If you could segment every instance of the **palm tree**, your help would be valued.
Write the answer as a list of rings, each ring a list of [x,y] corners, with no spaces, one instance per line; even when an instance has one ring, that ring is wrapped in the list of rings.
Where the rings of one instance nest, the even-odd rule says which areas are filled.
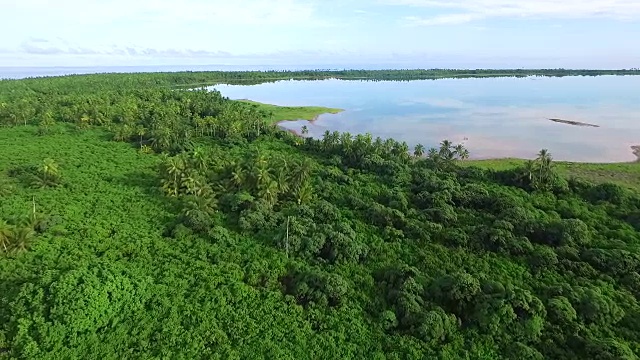
[[[39,124],[40,128],[41,128],[43,133],[47,133],[52,126],[55,125],[55,121],[53,115],[50,111],[46,111],[43,115]]]
[[[202,171],[206,171],[207,167],[207,154],[204,148],[203,148],[199,146],[192,151],[192,156],[193,164],[197,170]]]
[[[331,135],[331,134],[329,130],[326,130],[323,135],[322,142],[323,148],[325,151],[329,150],[332,145],[331,140],[332,142]]]
[[[287,159],[284,157],[280,157],[282,158],[277,159],[277,163],[271,170],[273,178],[278,185],[280,193],[288,193],[290,188],[289,179],[289,165]]]
[[[546,180],[550,174],[551,170],[552,158],[551,154],[549,153],[547,149],[541,149],[536,160],[539,162],[539,176],[540,180]]]
[[[57,177],[59,172],[58,164],[52,159],[51,158],[47,158],[43,160],[41,167],[41,169],[42,173],[45,178],[45,179],[49,179]]]
[[[186,165],[183,157],[177,156],[175,157],[168,158],[168,162],[166,167],[167,173],[173,177],[175,183],[178,183],[178,179],[185,170],[186,169]]]
[[[13,191],[13,186],[10,184],[6,182],[0,181],[0,198],[4,196],[6,196],[10,195]]]
[[[188,194],[200,197],[201,196],[209,195],[211,193],[211,189],[201,175],[193,171],[184,172],[181,182],[185,189],[185,193]]]
[[[259,191],[258,196],[266,201],[271,205],[275,205],[277,201],[278,197],[278,184],[274,181],[270,180],[261,187]]]
[[[5,221],[0,219],[0,250],[4,252],[8,252],[11,246],[11,241],[14,235],[14,228]]]
[[[296,192],[295,193],[295,197],[298,204],[299,205],[307,203],[311,201],[312,201],[314,193],[313,188],[310,183],[306,181],[298,187]]]
[[[551,162],[552,161],[552,157],[548,150],[546,149],[541,149],[539,153],[538,154],[537,160],[539,160],[543,165],[548,166]]]
[[[421,144],[417,144],[414,149],[414,155],[416,158],[420,158],[424,155],[425,149],[425,147]]]
[[[232,171],[231,176],[231,183],[235,186],[239,188],[241,188],[245,186],[247,181],[247,177],[245,169],[240,165],[235,165]]]
[[[363,139],[367,147],[371,147],[373,142],[373,138],[371,133],[368,132],[364,134],[364,138]]]
[[[57,163],[53,160],[49,158],[44,159],[34,180],[32,186],[44,188],[50,186],[55,186],[59,171]]]
[[[384,144],[384,143],[381,137],[376,137],[376,139],[374,140],[372,145],[375,152],[379,153],[383,150]]]
[[[77,126],[82,129],[86,129],[89,125],[91,121],[90,115],[84,114],[78,119]]]
[[[31,242],[36,235],[34,230],[30,227],[21,227],[13,233],[14,234],[11,245],[11,250],[15,252],[19,252],[27,250],[29,247]]]
[[[345,132],[340,135],[340,142],[344,149],[349,149],[352,142],[352,136],[349,132]]]
[[[304,158],[304,160],[296,163],[293,168],[291,174],[291,181],[294,189],[297,189],[304,184],[309,177],[313,168],[313,164],[309,158]]]
[[[409,157],[409,147],[407,143],[405,142],[396,142],[393,147],[392,152],[395,156],[402,158]]]
[[[394,139],[388,138],[384,141],[383,148],[384,152],[386,153],[390,153],[393,149],[395,145],[395,141],[393,140]]]
[[[277,171],[276,170],[275,180],[278,185],[280,194],[281,193],[287,193],[290,189],[288,174],[286,168],[279,167]]]
[[[430,160],[436,161],[440,156],[438,149],[434,148],[430,148],[428,151],[427,156]]]
[[[439,152],[440,157],[446,160],[452,160],[454,155],[454,154],[451,150],[452,146],[452,142],[446,139],[441,142]]]
[[[130,135],[130,131],[127,125],[117,125],[113,131],[114,131],[113,136],[113,140],[119,142],[124,141],[128,139]]]
[[[469,158],[469,151],[461,144],[459,144],[454,147],[454,152],[461,160],[465,160]]]
[[[530,160],[526,162],[525,167],[525,175],[528,179],[530,183],[532,183],[534,179],[535,163],[534,161]]]
[[[212,199],[208,197],[192,196],[188,196],[185,202],[185,206],[183,209],[183,214],[189,217],[193,215],[197,212],[202,212],[210,216],[215,213],[217,205]]]
[[[152,131],[151,144],[155,151],[160,152],[169,149],[172,143],[170,130],[163,126],[162,126]]]
[[[209,136],[213,135],[215,138],[216,134],[217,124],[217,119],[211,116],[206,116],[204,119],[204,125],[207,129],[207,132]]]
[[[140,125],[139,124],[136,128],[136,133],[139,137],[140,147],[142,147],[143,141],[143,136],[146,135],[146,130],[144,126]]]
[[[340,132],[336,131],[335,131],[331,134],[331,138],[330,145],[334,146],[338,144],[339,144],[341,135]]]
[[[254,169],[253,173],[254,187],[257,189],[261,189],[272,182],[269,170],[266,166],[259,166]]]
[[[163,188],[168,195],[174,197],[178,196],[182,185],[183,174],[186,169],[186,165],[183,157],[180,156],[172,157],[165,156],[161,166]]]
[[[206,119],[196,115],[194,121],[194,123],[196,127],[196,134],[200,136],[204,135],[204,131],[207,125],[207,121]]]

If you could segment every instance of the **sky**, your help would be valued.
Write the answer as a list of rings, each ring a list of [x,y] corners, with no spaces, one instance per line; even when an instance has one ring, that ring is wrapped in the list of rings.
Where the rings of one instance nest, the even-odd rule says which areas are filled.
[[[533,68],[640,68],[640,0],[155,0],[0,0],[0,66],[108,66],[137,65],[340,65],[344,67],[376,64],[407,68]]]

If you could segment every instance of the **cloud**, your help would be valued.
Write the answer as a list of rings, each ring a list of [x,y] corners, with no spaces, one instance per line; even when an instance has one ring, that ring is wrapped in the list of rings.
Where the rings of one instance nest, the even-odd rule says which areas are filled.
[[[138,19],[138,21],[152,21],[170,23],[186,23],[194,21],[207,21],[214,23],[253,25],[279,25],[307,23],[313,23],[316,6],[316,2],[312,0],[187,0],[180,1],[166,0],[59,0],[53,7],[44,0],[19,0],[4,6],[3,11],[14,13],[28,14],[38,17],[45,15],[58,21],[65,19],[74,23],[87,25],[106,24],[129,19]]]
[[[404,19],[411,25],[436,25],[459,24],[492,17],[542,18],[565,19],[606,18],[620,20],[640,20],[640,0],[566,0],[560,1],[552,0],[422,0],[380,0],[381,4],[417,7],[442,10],[448,13],[425,17],[412,16]]]
[[[47,43],[50,41],[42,38],[36,38],[32,37],[28,39],[30,40],[29,41],[33,43]]]
[[[315,39],[323,36],[322,30],[336,26],[345,26],[332,17],[319,15],[322,0],[132,0],[60,0],[53,3],[49,0],[0,0],[0,34],[14,31],[24,37],[10,37],[1,45],[12,51],[27,54],[81,54],[91,52],[107,54],[114,50],[117,55],[139,56],[152,54],[154,49],[160,52],[159,56],[189,56],[212,52],[225,51],[235,53],[247,53],[300,48],[310,48]],[[113,50],[113,44],[117,44],[120,48]]]
[[[41,55],[73,54],[78,55],[93,55],[101,53],[95,50],[82,47],[73,47],[68,45],[67,42],[60,39],[50,40],[42,38],[29,38],[21,43],[20,46],[19,51],[26,54]]]
[[[415,16],[404,17],[407,26],[424,26],[447,25],[456,25],[470,22],[481,17],[476,14],[472,14],[458,14],[444,15],[427,18],[423,18]]]
[[[50,40],[42,38],[29,38],[21,43],[19,49],[12,51],[8,49],[0,49],[0,53],[15,53],[17,52],[30,55],[117,55],[133,57],[159,57],[178,58],[201,57],[233,57],[232,53],[221,51],[210,51],[199,49],[182,49],[170,48],[160,49],[145,47],[122,47],[114,45],[110,47],[106,47],[94,49],[78,46],[57,38]]]

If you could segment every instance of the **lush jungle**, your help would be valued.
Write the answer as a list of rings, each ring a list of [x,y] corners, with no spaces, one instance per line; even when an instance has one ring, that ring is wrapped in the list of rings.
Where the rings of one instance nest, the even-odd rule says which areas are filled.
[[[283,77],[343,76],[321,73],[271,73],[110,74],[0,81],[0,359],[122,359],[133,358],[200,359],[637,359],[640,349],[640,194],[620,185],[560,175],[549,151],[541,150],[536,160],[498,171],[467,165],[468,150],[446,140],[434,149],[358,134],[326,132],[321,139],[302,138],[271,125],[278,110],[266,111],[258,105],[227,100],[216,91],[180,90],[175,86],[236,80],[265,81]],[[420,74],[400,71],[369,79],[409,79]],[[344,72],[353,77],[368,76],[358,72]]]

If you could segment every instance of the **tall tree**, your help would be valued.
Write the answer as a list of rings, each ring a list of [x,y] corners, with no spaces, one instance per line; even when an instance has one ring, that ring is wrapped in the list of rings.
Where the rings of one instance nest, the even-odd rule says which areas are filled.
[[[439,152],[440,157],[444,160],[452,160],[454,156],[454,152],[452,151],[452,147],[453,145],[451,141],[446,139],[441,142]]]
[[[469,158],[469,152],[464,145],[460,144],[457,144],[454,148],[454,152],[457,157],[462,160],[465,160]]]
[[[136,133],[139,137],[139,144],[141,148],[143,144],[143,138],[146,134],[146,128],[142,125],[138,125],[136,128]]]

